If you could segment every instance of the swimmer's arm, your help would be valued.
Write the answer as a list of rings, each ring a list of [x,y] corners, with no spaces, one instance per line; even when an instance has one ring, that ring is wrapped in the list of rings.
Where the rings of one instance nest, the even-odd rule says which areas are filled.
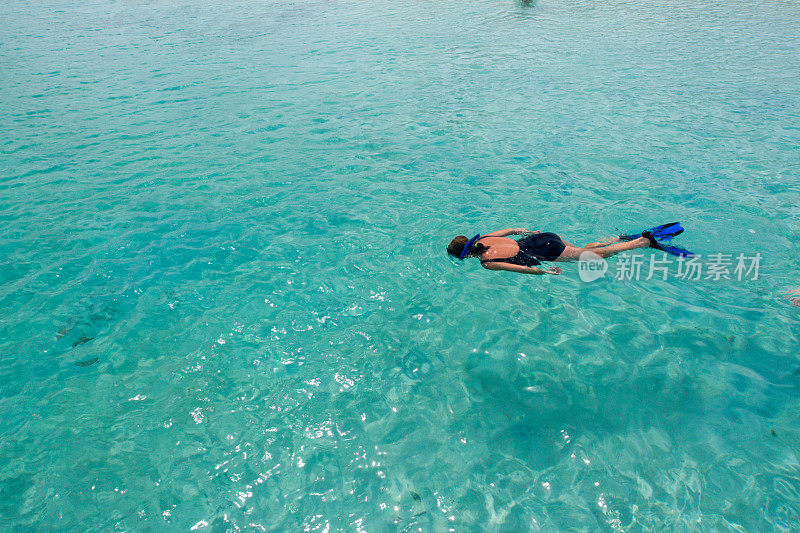
[[[481,237],[505,237],[511,235],[524,235],[540,233],[540,231],[533,231],[521,228],[508,228],[510,229],[498,230],[484,235]]]
[[[540,275],[549,274],[558,275],[563,271],[560,268],[554,267],[549,268],[546,270],[536,267],[530,267],[508,263],[498,262],[487,262],[482,264],[483,267],[490,270],[499,270],[515,272],[527,274]]]

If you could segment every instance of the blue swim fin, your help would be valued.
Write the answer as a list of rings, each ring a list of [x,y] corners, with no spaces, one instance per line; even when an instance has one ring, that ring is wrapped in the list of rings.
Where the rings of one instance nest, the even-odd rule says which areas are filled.
[[[664,241],[668,241],[685,231],[679,222],[674,222],[665,224],[644,230],[651,233],[657,239]],[[623,241],[629,241],[642,237],[644,232],[637,234],[620,235],[619,238]]]
[[[685,249],[676,246],[666,245],[661,244],[661,248],[662,250],[672,255],[680,257],[688,257],[690,258],[695,257],[697,255]]]
[[[685,231],[685,230],[678,221],[671,224],[655,228],[651,231],[656,239],[668,241]]]
[[[656,249],[661,250],[671,255],[682,257],[695,257],[695,254],[685,249],[676,246],[666,245],[663,244],[658,241],[652,232],[648,231],[644,231],[641,235],[650,241],[650,247]]]

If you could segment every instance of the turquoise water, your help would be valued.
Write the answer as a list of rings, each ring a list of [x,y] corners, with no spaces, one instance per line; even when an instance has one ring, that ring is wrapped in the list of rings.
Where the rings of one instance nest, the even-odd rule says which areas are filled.
[[[112,531],[409,530],[797,530],[800,526],[800,377],[798,313],[780,294],[799,283],[800,7],[792,2],[554,2],[266,2],[11,1],[0,4],[0,519],[0,530]],[[556,231],[577,242],[673,219],[690,228],[679,241],[696,252],[763,252],[762,276],[756,281],[581,281],[573,264],[558,278],[484,272],[474,260],[458,266],[443,251],[452,236],[519,226]]]

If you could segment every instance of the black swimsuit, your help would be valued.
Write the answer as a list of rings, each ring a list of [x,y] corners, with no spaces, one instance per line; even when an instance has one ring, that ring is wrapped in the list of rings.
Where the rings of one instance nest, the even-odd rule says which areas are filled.
[[[498,258],[481,260],[481,264],[492,262],[500,262],[526,266],[533,266],[540,265],[542,261],[552,261],[559,257],[566,247],[566,245],[558,235],[554,233],[539,233],[522,238],[517,241],[519,247],[519,251],[515,256],[508,258]]]

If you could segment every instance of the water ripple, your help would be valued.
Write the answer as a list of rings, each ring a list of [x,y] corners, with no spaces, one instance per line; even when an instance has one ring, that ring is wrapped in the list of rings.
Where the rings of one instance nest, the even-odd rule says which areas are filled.
[[[799,529],[798,409],[797,314],[777,298],[795,268],[798,118],[796,6],[777,4],[515,2],[369,4],[345,2],[209,4],[70,2],[33,6],[14,0],[0,5],[4,81],[0,97],[0,460],[0,514],[11,529],[352,530],[528,530]],[[764,251],[764,277],[755,283],[578,282],[575,268],[545,279],[485,273],[476,265],[448,260],[443,249],[452,234],[517,225],[553,230],[580,240],[661,221],[665,212],[686,222],[685,243],[690,249]]]

